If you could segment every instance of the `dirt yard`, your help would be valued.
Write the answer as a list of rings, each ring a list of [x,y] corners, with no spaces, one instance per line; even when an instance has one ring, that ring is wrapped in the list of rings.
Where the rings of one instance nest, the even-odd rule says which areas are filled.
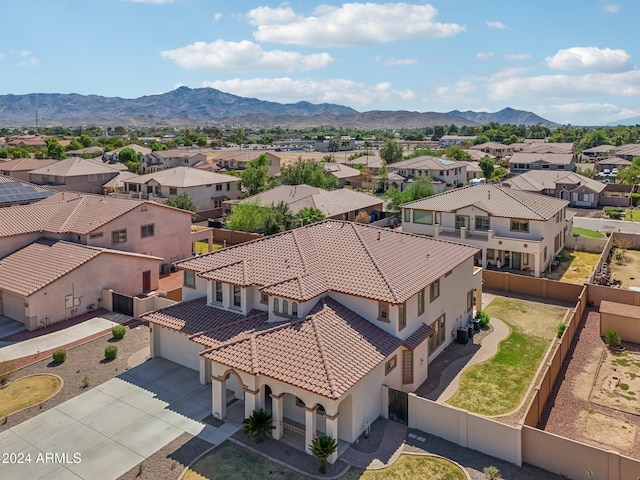
[[[622,281],[621,288],[626,289],[630,289],[631,286],[640,288],[640,251],[632,250],[626,250],[625,256],[629,259],[622,264],[618,264],[613,260],[609,263],[609,267],[614,279]]]
[[[576,251],[570,252],[563,249],[563,258],[569,258],[569,261],[561,261],[558,270],[552,273],[553,278],[563,282],[581,285],[587,282],[595,268],[601,254],[588,252]]]
[[[608,351],[599,333],[599,312],[587,310],[584,329],[577,332],[578,341],[574,352],[570,354],[571,361],[562,370],[559,377],[564,379],[553,391],[548,403],[550,407],[540,425],[544,430],[605,449],[614,449],[634,458],[640,458],[640,444],[637,433],[640,423],[640,409],[637,398],[640,390],[640,346],[626,345],[628,350],[620,354],[613,354]]]

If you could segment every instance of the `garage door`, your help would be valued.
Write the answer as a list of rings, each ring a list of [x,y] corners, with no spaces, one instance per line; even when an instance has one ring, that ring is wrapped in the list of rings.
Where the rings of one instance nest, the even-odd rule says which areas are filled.
[[[24,323],[26,322],[25,309],[25,298],[4,291],[0,291],[0,301],[2,302],[0,310],[0,314],[11,319]]]
[[[199,354],[201,347],[197,344],[189,340],[187,336],[169,329],[154,326],[154,328],[160,328],[159,337],[159,351],[161,357],[197,371],[199,370]]]

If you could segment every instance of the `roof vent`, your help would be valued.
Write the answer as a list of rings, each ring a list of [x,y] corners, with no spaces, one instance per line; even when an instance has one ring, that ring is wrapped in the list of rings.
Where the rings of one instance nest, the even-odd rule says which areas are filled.
[[[378,231],[377,240],[381,240],[381,233],[382,232]]]

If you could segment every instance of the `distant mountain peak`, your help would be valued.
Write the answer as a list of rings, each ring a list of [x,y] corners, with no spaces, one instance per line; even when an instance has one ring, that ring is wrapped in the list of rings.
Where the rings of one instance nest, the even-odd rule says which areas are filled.
[[[469,110],[464,112],[454,110],[447,113],[481,124],[495,123],[500,124],[510,124],[531,126],[541,124],[547,126],[558,126],[558,124],[543,118],[531,112],[514,109],[510,107],[506,107],[496,112],[477,112]]]

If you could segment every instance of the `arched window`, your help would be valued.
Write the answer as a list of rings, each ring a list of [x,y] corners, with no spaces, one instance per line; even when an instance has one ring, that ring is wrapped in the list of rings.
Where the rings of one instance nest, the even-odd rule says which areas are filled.
[[[274,298],[273,305],[273,312],[278,312],[279,310],[279,302],[278,298]]]
[[[287,300],[283,300],[282,305],[282,313],[284,314],[288,314],[288,302]]]
[[[296,316],[297,318],[298,312],[298,306],[297,302],[293,302],[292,305],[292,313],[291,311],[292,316]]]

